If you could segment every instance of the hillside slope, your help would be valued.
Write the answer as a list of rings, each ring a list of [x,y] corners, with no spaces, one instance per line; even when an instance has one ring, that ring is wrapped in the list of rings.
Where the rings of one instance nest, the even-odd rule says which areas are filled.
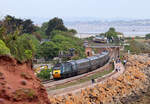
[[[0,56],[0,104],[50,104],[48,99],[46,91],[44,87],[36,77],[31,67],[31,64],[27,63],[20,63],[18,62],[14,59],[8,56]]]

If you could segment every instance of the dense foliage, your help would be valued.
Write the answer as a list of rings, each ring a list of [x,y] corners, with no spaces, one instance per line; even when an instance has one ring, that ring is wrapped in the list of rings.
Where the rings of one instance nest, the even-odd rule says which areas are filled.
[[[10,54],[10,50],[9,49],[1,39],[0,42],[0,55],[5,55]]]
[[[21,61],[25,61],[31,59],[32,59],[33,54],[37,53],[36,52],[37,47],[38,49],[39,42],[33,35],[25,34],[20,36],[14,35],[9,35],[7,39],[8,40],[5,40],[7,46],[10,50],[11,55],[15,57],[16,58]]]
[[[146,34],[145,37],[146,39],[150,39],[150,34]]]
[[[44,22],[40,28],[39,26],[36,30],[38,31],[34,32],[34,34],[39,34],[40,36],[40,38],[45,38],[43,39],[48,38],[48,35],[46,35],[46,31],[48,27],[48,22]]]
[[[130,40],[128,41],[129,45],[125,46],[125,51],[127,52],[129,49],[131,53],[136,53],[134,54],[143,53],[149,53],[150,51],[150,46],[142,42],[139,42],[135,40]]]
[[[119,42],[118,36],[117,35],[117,31],[116,33],[115,28],[111,28],[108,30],[109,31],[105,33],[105,35],[109,41],[115,42]]]
[[[42,80],[49,80],[51,76],[50,72],[53,70],[50,69],[43,69],[45,70],[41,70],[41,72],[37,74],[37,77],[41,79]]]
[[[51,33],[53,30],[58,30],[65,31],[69,30],[64,26],[63,20],[59,18],[56,17],[52,19],[48,22],[48,26],[46,30],[46,35],[50,36],[50,38],[52,38]]]
[[[24,33],[29,33],[30,34],[34,32],[35,30],[36,32],[36,26],[34,26],[33,22],[29,19],[24,20],[13,17],[14,16],[7,15],[4,20],[0,21],[0,27],[4,27],[6,30],[6,34],[12,34],[17,30],[19,30],[19,33],[20,35]]]
[[[21,61],[24,61],[33,59],[34,57],[39,58],[43,58],[46,60],[50,60],[54,58],[55,57],[59,56],[60,51],[63,51],[64,55],[69,54],[70,47],[75,49],[75,53],[76,59],[84,57],[84,49],[82,46],[83,41],[79,39],[74,36],[77,32],[73,29],[68,29],[65,27],[63,22],[62,19],[56,17],[52,19],[48,22],[43,23],[41,27],[35,26],[32,22],[32,21],[28,19],[26,20],[19,19],[9,15],[4,18],[4,19],[0,21],[0,38],[3,42],[3,43],[1,41],[1,47],[6,49],[2,50],[7,52],[2,52],[1,50],[1,54],[5,53],[9,53],[16,58]],[[6,45],[6,48],[4,44],[3,45],[4,42]]]
[[[70,32],[66,32],[60,31],[56,30],[58,31],[54,31],[52,32],[53,36],[54,37],[50,40],[52,41],[45,42],[42,44],[41,45],[41,46],[38,52],[39,52],[39,56],[44,57],[46,59],[51,59],[57,56],[59,56],[60,51],[63,51],[64,56],[65,55],[69,54],[69,49],[74,48],[75,50],[76,58],[79,59],[77,58],[81,58],[85,57],[83,45],[82,47],[82,43],[83,44],[82,40],[80,40],[80,39],[73,36],[73,34],[72,36]]]
[[[40,55],[46,59],[46,60],[51,59],[56,56],[58,55],[58,50],[59,50],[57,46],[54,42],[50,41],[49,42],[45,42],[42,44],[41,45],[40,50],[41,54]]]

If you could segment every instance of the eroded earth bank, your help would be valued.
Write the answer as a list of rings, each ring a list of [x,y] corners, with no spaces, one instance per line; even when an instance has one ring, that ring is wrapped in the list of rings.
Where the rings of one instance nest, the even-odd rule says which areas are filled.
[[[8,56],[0,56],[0,104],[50,104],[48,99],[47,94],[45,89],[41,83],[36,77],[34,74],[34,72],[31,67],[31,64],[27,63],[20,63],[15,60],[15,59]]]
[[[66,95],[60,96],[56,96],[54,97],[50,96],[49,98],[51,103],[54,104],[123,104],[140,103],[142,104],[142,100],[141,100],[145,94],[148,95],[147,92],[149,91],[150,83],[150,58],[148,58],[148,56],[133,55],[129,55],[128,57],[128,61],[126,65],[126,70],[122,75],[115,79],[112,79],[107,81],[103,84],[98,84],[95,86],[91,88],[88,88],[84,89],[77,93],[70,93]],[[147,101],[147,104],[149,104],[150,102],[149,100],[145,100]]]

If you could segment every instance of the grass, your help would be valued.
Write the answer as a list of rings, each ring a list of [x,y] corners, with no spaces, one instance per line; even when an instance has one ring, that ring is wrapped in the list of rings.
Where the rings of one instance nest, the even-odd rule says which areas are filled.
[[[34,90],[33,89],[21,88],[23,89],[16,90],[14,94],[15,94],[14,99],[18,100],[29,99],[34,99],[36,96],[36,94]]]
[[[87,77],[85,77],[74,82],[68,83],[61,85],[59,85],[53,88],[49,88],[47,89],[48,91],[53,90],[64,88],[75,85],[83,83],[91,80],[91,79],[95,79],[103,76],[112,72],[113,70],[113,65],[110,70],[105,70],[102,72],[97,72],[97,73]]]

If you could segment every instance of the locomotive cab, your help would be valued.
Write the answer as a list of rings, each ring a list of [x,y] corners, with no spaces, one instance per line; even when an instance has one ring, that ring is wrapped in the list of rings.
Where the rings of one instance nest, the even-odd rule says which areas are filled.
[[[54,79],[63,78],[67,77],[72,76],[72,67],[71,63],[67,62],[63,63],[57,64],[53,67],[53,77]]]
[[[63,67],[62,68],[62,64],[58,63],[60,64],[57,64],[53,67],[52,72],[52,73],[54,79],[57,78],[61,78],[61,71]]]

